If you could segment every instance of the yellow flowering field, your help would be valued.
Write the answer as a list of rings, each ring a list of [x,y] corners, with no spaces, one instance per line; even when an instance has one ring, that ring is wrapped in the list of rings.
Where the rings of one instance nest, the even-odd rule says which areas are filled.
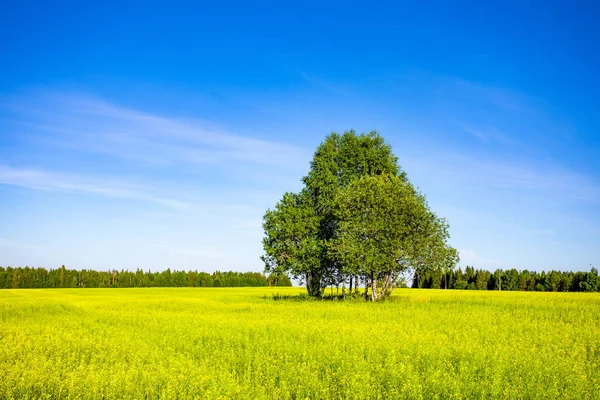
[[[321,399],[330,398],[391,399],[555,398],[600,399],[600,294],[431,290],[405,289],[396,291],[392,300],[380,303],[321,301],[274,300],[272,294],[297,295],[302,288],[185,288],[0,290],[0,399],[81,398],[149,399],[162,398]]]

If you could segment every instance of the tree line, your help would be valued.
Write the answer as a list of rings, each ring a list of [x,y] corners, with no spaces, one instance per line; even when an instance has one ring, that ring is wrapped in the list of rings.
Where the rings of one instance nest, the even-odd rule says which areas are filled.
[[[424,195],[411,184],[388,143],[375,131],[365,134],[348,131],[341,134],[331,133],[316,149],[308,174],[302,178],[303,188],[299,193],[285,193],[279,202],[265,213],[263,220],[264,237],[263,241],[265,270],[269,272],[286,273],[303,282],[310,296],[322,296],[326,287],[342,287],[342,296],[346,296],[346,287],[352,293],[357,293],[363,284],[362,296],[373,301],[389,296],[394,288],[398,287],[403,273],[421,268],[439,268],[454,267],[458,259],[458,252],[448,245],[449,229],[447,222],[431,211]]]
[[[505,270],[498,269],[494,272],[467,266],[463,272],[461,268],[455,269],[432,269],[421,271],[416,271],[413,277],[412,288],[488,290],[527,291],[572,292],[600,292],[600,277],[596,268],[592,267],[590,271],[567,272],[559,271],[541,272],[511,269]]]
[[[161,272],[145,271],[138,269],[134,272],[123,270],[98,271],[85,269],[79,270],[67,269],[64,265],[57,269],[34,268],[28,267],[4,268],[0,266],[0,289],[33,288],[94,288],[115,287],[119,288],[136,287],[248,287],[271,286],[293,286],[290,280],[286,275],[273,273],[268,276],[255,272],[223,272],[217,271],[212,273],[193,271],[180,271],[168,269]]]

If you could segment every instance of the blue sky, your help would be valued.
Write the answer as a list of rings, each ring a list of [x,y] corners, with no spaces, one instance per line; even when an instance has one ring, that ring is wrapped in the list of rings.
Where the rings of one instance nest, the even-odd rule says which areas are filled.
[[[261,270],[261,217],[286,191],[299,189],[314,149],[329,132],[377,130],[389,141],[412,182],[426,194],[433,210],[450,221],[452,243],[461,253],[461,264],[490,269],[498,268],[584,270],[600,265],[600,51],[599,8],[590,2],[430,2],[353,5],[347,2],[258,3],[146,2],[21,2],[0,5],[0,205],[0,265],[110,269]]]

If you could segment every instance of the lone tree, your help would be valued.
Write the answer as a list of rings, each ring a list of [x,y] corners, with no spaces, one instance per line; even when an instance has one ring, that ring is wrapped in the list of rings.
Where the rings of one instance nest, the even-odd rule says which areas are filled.
[[[332,132],[317,149],[308,175],[303,178],[304,188],[299,194],[286,193],[273,210],[267,210],[263,222],[265,236],[263,243],[265,253],[262,257],[267,272],[286,272],[305,282],[309,295],[320,296],[328,285],[343,286],[343,295],[348,281],[357,288],[360,280],[365,284],[365,299],[371,289],[370,298],[374,301],[388,296],[396,285],[401,273],[410,269],[429,269],[454,265],[458,258],[457,252],[447,245],[448,224],[429,210],[425,197],[410,184],[406,175],[400,168],[389,146],[377,132],[357,135],[353,130],[340,135]]]

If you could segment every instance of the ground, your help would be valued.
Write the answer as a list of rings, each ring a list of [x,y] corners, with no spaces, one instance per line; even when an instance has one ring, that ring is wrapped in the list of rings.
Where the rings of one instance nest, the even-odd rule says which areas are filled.
[[[430,399],[435,398],[560,398],[589,399],[600,398],[600,294],[464,291],[403,289],[395,292],[393,301],[376,304],[357,302],[274,300],[272,294],[295,295],[303,292],[303,288],[143,288],[135,289],[64,289],[0,290],[0,398],[246,398],[251,399],[386,398]]]

